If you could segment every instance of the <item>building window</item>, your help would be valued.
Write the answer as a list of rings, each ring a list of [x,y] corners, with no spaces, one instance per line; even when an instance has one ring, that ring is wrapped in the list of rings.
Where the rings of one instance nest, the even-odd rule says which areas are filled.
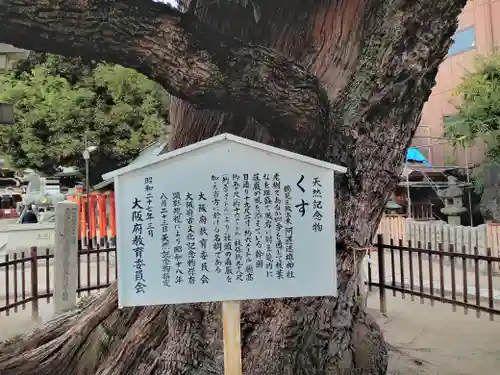
[[[448,56],[451,56],[465,52],[475,48],[476,45],[475,40],[475,27],[471,27],[466,29],[462,30],[456,32],[452,39],[453,39],[453,43],[450,48],[448,52]]]

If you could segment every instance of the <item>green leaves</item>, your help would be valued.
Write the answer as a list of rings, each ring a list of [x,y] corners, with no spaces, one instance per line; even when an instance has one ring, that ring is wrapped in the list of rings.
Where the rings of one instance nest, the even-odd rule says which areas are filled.
[[[488,169],[493,165],[500,163],[500,54],[497,54],[478,60],[476,69],[466,75],[454,94],[460,99],[457,115],[444,118],[445,134],[456,145],[463,145],[480,139],[487,144],[487,157],[482,166],[473,172],[472,180],[475,194],[483,194],[483,200],[486,204],[481,203],[483,215],[492,215],[498,220],[498,209],[497,200],[489,198],[498,195],[498,183],[493,183],[489,175]],[[485,210],[486,205],[489,209]]]
[[[467,74],[462,82],[458,87],[455,94],[460,100],[460,104],[458,107],[458,115],[445,120],[445,135],[456,144],[461,144],[473,141],[480,138],[486,141],[488,145],[488,156],[496,160],[500,160],[500,54],[496,54],[492,56],[478,60],[477,66],[476,70]]]
[[[69,59],[58,56],[34,54],[30,57],[31,61],[24,61],[11,74],[0,77],[0,99],[14,104],[16,124],[0,127],[0,153],[8,154],[15,166],[33,168],[50,173],[62,166],[83,166],[81,153],[84,149],[83,132],[88,129],[89,142],[99,148],[92,154],[91,163],[97,179],[101,173],[127,163],[136,156],[145,145],[155,140],[165,131],[168,121],[169,96],[161,87],[135,71],[114,65],[91,63],[85,63],[78,59]]]

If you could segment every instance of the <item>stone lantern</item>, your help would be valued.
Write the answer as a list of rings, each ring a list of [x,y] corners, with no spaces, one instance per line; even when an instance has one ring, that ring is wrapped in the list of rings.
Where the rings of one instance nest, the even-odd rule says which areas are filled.
[[[448,187],[439,191],[438,195],[443,199],[444,205],[440,212],[448,217],[448,223],[454,225],[461,225],[461,214],[465,213],[467,210],[463,205],[463,197],[464,193],[463,189],[457,186],[457,179],[453,176],[448,176]]]
[[[402,208],[401,207],[401,206],[394,201],[392,200],[391,200],[385,205],[384,213],[388,216],[392,216],[397,215],[397,211]]]

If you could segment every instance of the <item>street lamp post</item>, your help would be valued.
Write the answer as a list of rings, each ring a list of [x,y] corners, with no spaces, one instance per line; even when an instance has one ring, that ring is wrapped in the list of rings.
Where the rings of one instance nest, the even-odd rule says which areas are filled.
[[[90,169],[90,154],[98,148],[88,144],[87,130],[85,130],[84,135],[84,150],[82,151],[82,155],[85,161],[85,191],[87,195],[85,202],[85,207],[86,217],[88,217],[90,210],[89,211],[90,198],[89,200],[88,195],[90,192],[90,181],[89,177]],[[84,229],[87,231],[89,228]],[[88,238],[88,236],[85,237]]]
[[[90,152],[86,148],[83,152],[83,157],[85,161],[85,176],[86,174],[85,183],[85,189],[87,193],[88,193],[90,189],[89,174],[89,166]]]
[[[90,153],[91,153],[97,149],[97,148],[98,147],[89,145],[88,142],[87,131],[85,131],[84,136],[84,144],[85,148],[83,152],[82,151],[82,155],[85,161],[85,174],[86,178],[85,183],[85,188],[87,195],[90,191],[90,181],[89,176],[90,162],[89,164],[90,157]]]

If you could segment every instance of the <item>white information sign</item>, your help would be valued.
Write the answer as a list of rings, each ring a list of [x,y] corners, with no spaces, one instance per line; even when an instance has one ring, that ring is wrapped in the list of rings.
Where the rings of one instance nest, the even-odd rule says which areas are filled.
[[[334,194],[334,171],[344,172],[343,168],[230,135],[224,134],[158,157],[155,161],[140,165],[132,165],[107,174],[103,178],[114,178],[117,203],[118,290],[120,306],[130,306],[289,297],[337,295],[335,252]]]
[[[0,232],[7,234],[7,249],[12,250],[21,249],[25,250],[30,247],[34,246],[42,248],[45,247],[52,247],[54,243],[55,224],[12,224]]]

